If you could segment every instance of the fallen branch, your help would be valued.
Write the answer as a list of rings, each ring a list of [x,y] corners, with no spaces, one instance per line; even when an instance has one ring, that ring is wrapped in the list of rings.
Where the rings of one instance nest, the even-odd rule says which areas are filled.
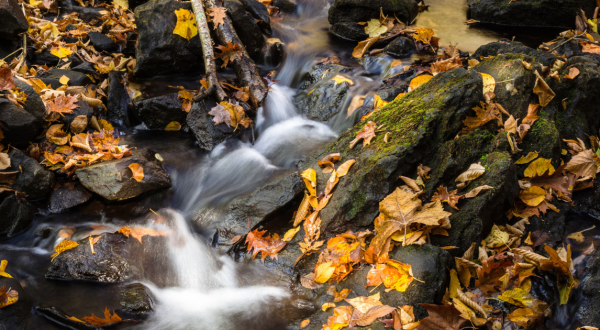
[[[203,52],[205,66],[205,70],[207,74],[207,81],[209,86],[205,92],[205,97],[213,93],[219,102],[223,101],[227,98],[227,94],[223,90],[219,84],[216,75],[216,68],[214,60],[213,46],[211,37],[203,4],[202,5],[202,0],[191,0],[193,11],[196,17],[197,26]]]
[[[222,45],[226,45],[229,43],[240,45],[242,54],[233,59],[233,68],[240,82],[241,86],[249,87],[250,93],[249,101],[252,106],[256,108],[260,107],[264,98],[266,97],[268,90],[259,72],[258,68],[254,62],[249,56],[246,50],[236,32],[229,17],[225,16],[223,19],[224,24],[217,24],[216,29],[217,36]],[[215,0],[203,0],[207,11],[219,7],[215,4]]]

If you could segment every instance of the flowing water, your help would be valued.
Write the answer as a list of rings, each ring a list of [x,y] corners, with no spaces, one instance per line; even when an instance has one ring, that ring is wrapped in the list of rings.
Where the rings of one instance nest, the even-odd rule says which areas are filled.
[[[124,225],[139,224],[166,232],[166,243],[153,246],[144,246],[144,273],[132,278],[131,282],[142,282],[150,288],[155,298],[155,313],[142,324],[127,322],[118,328],[169,330],[210,329],[220,330],[239,329],[283,329],[300,304],[285,288],[275,286],[268,272],[251,264],[236,263],[226,255],[221,255],[205,242],[212,234],[210,225],[218,222],[218,218],[208,216],[209,222],[199,227],[190,225],[195,216],[208,207],[218,206],[250,192],[279,173],[292,171],[297,160],[316,148],[334,139],[340,132],[353,125],[354,118],[345,111],[354,96],[362,95],[380,85],[380,75],[389,75],[391,58],[384,56],[364,67],[350,56],[354,44],[337,40],[328,34],[327,11],[330,5],[325,0],[299,0],[298,13],[275,23],[273,36],[286,44],[287,52],[283,63],[278,67],[273,79],[280,81],[273,86],[263,108],[259,109],[256,121],[256,140],[247,135],[241,141],[226,141],[209,153],[199,151],[192,137],[186,134],[136,130],[125,132],[124,143],[139,147],[151,147],[162,155],[173,182],[173,189],[122,205],[105,205],[96,201],[57,215],[41,208],[31,228],[15,237],[0,241],[0,258],[9,260],[9,272],[19,279],[36,304],[56,306],[77,317],[93,314],[100,315],[105,308],[120,309],[117,293],[123,285],[49,280],[44,277],[54,246],[62,240],[52,228],[71,226],[76,229],[73,240],[81,239],[92,231],[92,226],[106,232],[114,232]],[[333,55],[339,56],[343,62],[355,68],[351,77],[355,83],[344,103],[344,109],[326,125],[303,118],[294,107],[293,100],[302,76],[316,60]],[[457,43],[462,50],[473,52],[478,46],[511,35],[463,25],[467,13],[465,0],[429,0],[430,11],[420,14],[417,25],[434,28],[444,44]],[[60,329],[35,315],[28,329]],[[534,46],[543,38],[519,34],[516,39]],[[556,318],[556,323],[564,327],[565,320]],[[149,209],[160,210],[156,215]]]

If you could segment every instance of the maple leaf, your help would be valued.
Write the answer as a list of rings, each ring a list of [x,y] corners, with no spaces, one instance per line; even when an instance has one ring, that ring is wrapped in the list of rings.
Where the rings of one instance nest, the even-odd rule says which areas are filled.
[[[13,278],[10,274],[6,273],[6,269],[8,262],[7,260],[3,260],[1,261],[0,262],[0,277]]]
[[[529,184],[533,186],[541,186],[553,189],[567,196],[571,194],[573,187],[569,187],[569,181],[567,176],[563,175],[563,171],[566,167],[566,164],[556,169],[552,175],[547,172],[540,176],[536,176],[529,180]]]
[[[454,190],[449,193],[448,192],[446,188],[446,187],[441,186],[439,187],[438,188],[438,192],[434,193],[432,197],[432,201],[438,200],[442,202],[445,202],[453,208],[457,210],[459,210],[457,206],[456,205],[461,198],[463,198],[463,196],[456,195],[457,191],[458,190]]]
[[[362,139],[364,139],[363,146],[363,148],[368,145],[370,144],[371,139],[375,137],[376,124],[372,121],[369,121],[357,134],[355,139],[350,142],[350,144],[349,148],[351,149]]]
[[[234,126],[232,124],[232,119],[231,121],[232,116],[228,109],[222,104],[226,102],[227,101],[224,101],[219,104],[211,109],[208,114],[214,116],[213,120],[215,124],[219,124],[224,123],[230,126]]]
[[[144,180],[144,175],[143,168],[140,164],[136,163],[131,163],[128,167],[132,172],[132,179],[136,180],[138,182],[142,182],[143,178]]]
[[[75,104],[78,100],[76,97],[68,95],[60,95],[56,99],[47,101],[46,106],[47,111],[51,113],[57,113],[64,117],[64,113],[72,113],[74,109],[79,107],[79,105]]]
[[[252,259],[254,259],[259,252],[262,252],[261,259],[263,263],[267,256],[271,257],[273,259],[277,260],[278,257],[277,254],[286,245],[285,241],[281,240],[277,234],[273,234],[273,236],[262,236],[267,232],[256,229],[247,234],[246,241],[248,245],[247,250],[249,253],[253,249]]]
[[[142,244],[142,240],[143,236],[165,236],[166,233],[154,229],[141,227],[132,227],[134,228],[124,226],[119,229],[116,233],[120,233],[127,237],[132,237],[138,240]]]
[[[511,257],[504,253],[499,255],[495,255],[481,261],[483,266],[477,269],[478,278],[475,284],[483,293],[496,292],[496,287],[500,287],[502,284],[501,277],[505,275],[508,268],[513,265]]]
[[[50,51],[52,55],[62,59],[63,58],[69,57],[72,53],[71,49],[64,47],[60,46],[62,47],[52,47]]]
[[[64,240],[59,243],[54,249],[55,253],[50,257],[54,258],[52,260],[62,253],[66,251],[74,248],[80,245],[76,242],[71,240]]]
[[[414,330],[456,330],[461,329],[464,324],[469,321],[462,317],[460,312],[452,305],[438,305],[420,303],[427,311],[428,315],[429,316],[421,320],[419,324]]]
[[[0,309],[15,303],[18,301],[18,292],[15,290],[11,290],[7,291],[5,286],[0,287]]]
[[[359,263],[362,257],[361,243],[354,238],[343,237],[346,235],[342,234],[328,240],[326,248],[321,253],[315,267],[315,279],[320,274],[329,275],[321,277],[333,281],[338,282],[343,279],[351,273],[355,264]],[[317,282],[321,284],[326,282]],[[334,270],[331,272],[331,267]]]
[[[498,108],[496,103],[487,104],[482,101],[480,106],[473,108],[476,113],[476,117],[472,117],[468,116],[463,122],[466,127],[462,130],[461,134],[465,134],[478,128],[484,125],[492,120],[499,118],[501,112]]]
[[[7,66],[0,69],[0,91],[13,89],[15,86],[13,78],[11,69]]]
[[[223,7],[216,7],[210,9],[210,13],[209,14],[214,25],[214,29],[218,29],[217,28],[219,24],[223,25],[225,24],[224,19],[225,17],[226,19],[226,9]]]
[[[111,314],[107,307],[106,306],[104,313],[104,319],[102,319],[98,317],[93,314],[90,316],[86,316],[82,318],[85,322],[99,327],[103,327],[121,322],[123,320],[114,312],[114,310],[112,316]]]
[[[215,59],[220,58],[224,61],[221,67],[226,67],[228,63],[240,58],[242,54],[242,50],[240,45],[229,42],[228,41],[226,46],[220,45],[216,47],[220,52],[219,54],[214,54],[216,55]]]
[[[193,13],[186,9],[182,8],[174,11],[177,18],[177,22],[175,27],[172,33],[182,37],[189,40],[198,34],[198,30],[195,17]]]
[[[588,177],[595,178],[598,167],[598,163],[600,163],[600,157],[589,149],[583,151],[572,157],[570,161],[566,165],[565,169],[578,176],[579,177]]]

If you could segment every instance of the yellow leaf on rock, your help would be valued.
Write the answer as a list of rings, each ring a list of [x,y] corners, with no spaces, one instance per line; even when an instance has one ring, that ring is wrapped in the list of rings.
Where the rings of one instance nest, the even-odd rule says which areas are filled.
[[[548,171],[547,175],[552,175],[555,170],[551,163],[552,159],[539,158],[532,162],[531,162],[524,172],[524,176],[531,178],[537,176],[541,176]]]
[[[527,156],[523,156],[514,163],[516,164],[526,164],[530,162],[538,157],[538,152],[534,151],[533,152],[529,152]]]
[[[431,75],[420,75],[420,76],[413,78],[410,82],[409,87],[411,91],[416,89],[417,88],[430,80],[433,76]]]
[[[343,163],[336,171],[336,175],[337,177],[341,177],[345,176],[348,172],[350,168],[355,162],[354,158]]]
[[[343,83],[346,83],[351,86],[354,85],[354,82],[351,80],[347,78],[340,75],[337,75],[330,80],[334,81],[335,85]]]
[[[388,31],[388,30],[387,26],[383,25],[381,21],[378,19],[372,19],[367,22],[367,26],[365,28],[365,33],[367,33],[371,38],[375,37],[379,37],[382,34]]]
[[[494,92],[496,83],[494,77],[488,74],[484,73],[479,73],[482,77],[483,83],[483,94],[485,94],[489,92]]]
[[[284,236],[282,240],[288,242],[292,240],[300,229],[302,227],[298,226],[287,231]]]
[[[18,300],[18,293],[16,290],[12,290],[6,291],[6,287],[2,286],[0,289],[0,309],[13,304],[17,302]]]
[[[76,242],[71,240],[65,240],[61,242],[54,248],[55,253],[50,257],[55,258],[60,254],[68,250],[75,248],[76,247],[80,245]]]
[[[132,179],[136,180],[138,182],[142,182],[143,178],[144,180],[144,175],[143,168],[140,164],[136,163],[132,163],[127,167],[131,169],[133,176],[132,174]]]
[[[326,311],[330,308],[334,308],[336,307],[335,303],[329,302],[328,303],[324,303],[322,306],[322,311]]]
[[[310,324],[310,319],[306,319],[302,321],[300,325],[301,330],[303,328],[304,328]]]
[[[188,10],[184,9],[174,10],[174,12],[177,18],[177,22],[173,33],[182,37],[189,40],[198,34],[198,29],[196,24],[196,20],[194,14]]]
[[[333,266],[333,262],[326,262],[318,265],[315,269],[315,280],[313,280],[317,283],[325,283],[330,279],[333,274],[335,270],[335,266]]]
[[[8,262],[7,260],[3,260],[1,261],[0,262],[0,277],[13,278],[10,274],[6,273],[6,269]]]
[[[532,186],[520,192],[519,196],[523,202],[529,206],[536,207],[544,201],[546,193],[543,189],[537,186]]]
[[[494,224],[490,233],[485,240],[486,243],[488,247],[493,248],[503,247],[504,246],[508,243],[509,239],[509,234],[503,231],[497,226]]]
[[[63,58],[65,58],[71,55],[72,53],[72,52],[69,48],[61,47],[52,47],[50,53],[51,51],[51,54],[62,59]]]
[[[70,80],[71,79],[64,75],[59,79],[59,82],[63,85],[67,85]]]
[[[179,131],[181,128],[182,127],[180,123],[175,121],[172,121],[165,127],[165,131]]]
[[[309,192],[311,196],[316,196],[316,187],[317,183],[316,178],[316,172],[314,169],[310,168],[303,171],[301,175]]]

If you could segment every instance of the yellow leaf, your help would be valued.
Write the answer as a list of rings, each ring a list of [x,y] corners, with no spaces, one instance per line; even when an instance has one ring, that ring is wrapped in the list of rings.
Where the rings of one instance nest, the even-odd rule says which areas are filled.
[[[165,131],[179,131],[181,128],[182,127],[180,123],[175,121],[172,121],[166,126]]]
[[[494,224],[492,229],[485,241],[488,247],[493,248],[503,247],[504,246],[508,243],[509,239],[509,234],[501,230],[500,229],[499,227]]]
[[[69,48],[61,47],[52,47],[51,50],[51,54],[62,59],[63,58],[65,58],[71,55],[72,53],[72,52]]]
[[[429,81],[433,76],[431,75],[421,75],[419,76],[414,78],[410,81],[410,85],[409,86],[411,91],[414,90],[423,84]]]
[[[133,176],[132,174],[132,179],[136,180],[138,182],[142,182],[142,181],[144,178],[144,174],[143,169],[141,165],[137,163],[132,163],[127,167],[131,169]]]
[[[51,257],[54,259],[55,258],[60,254],[66,251],[74,248],[80,245],[77,242],[69,240],[65,240],[61,242],[54,248],[55,252]]]
[[[484,73],[479,73],[482,77],[483,83],[483,94],[485,94],[489,92],[494,92],[496,83],[494,77],[488,74]]]
[[[390,102],[384,101],[383,101],[379,95],[375,94],[374,99],[375,102],[374,109],[375,110],[382,108],[388,104]]]
[[[333,262],[326,262],[318,265],[315,270],[315,280],[313,280],[317,283],[324,283],[328,281],[331,277],[335,271],[335,267],[333,266]]]
[[[543,189],[537,186],[532,186],[520,192],[519,196],[524,203],[530,206],[535,207],[542,203],[544,201],[546,193]]]
[[[301,175],[311,196],[316,196],[316,187],[317,183],[316,178],[316,172],[314,169],[310,168],[304,171]]]
[[[71,79],[64,75],[59,79],[59,82],[63,85],[67,85],[70,80]]]
[[[460,182],[462,183],[474,180],[476,179],[480,176],[485,173],[485,169],[482,165],[478,164],[471,164],[468,170],[459,175],[456,179],[455,182]]]
[[[457,271],[455,269],[451,269],[450,272],[451,278],[449,288],[448,290],[450,299],[451,298],[457,298],[457,290],[460,290],[461,288],[460,282],[457,275]]]
[[[354,158],[345,162],[341,165],[339,167],[336,171],[336,175],[338,178],[341,177],[345,176],[348,172],[350,168],[355,162]]]
[[[11,275],[5,272],[8,261],[7,260],[4,260],[0,261],[0,277],[13,278]]]
[[[379,38],[380,37],[372,37],[374,38],[369,38],[363,41],[359,42],[355,49],[353,51],[352,56],[356,58],[361,58]]]
[[[347,78],[340,75],[337,75],[330,80],[333,80],[336,85],[344,82],[351,86],[354,85],[354,82],[351,80]]]
[[[287,231],[284,236],[282,240],[288,242],[292,240],[299,230],[300,228],[300,226],[293,228]]]
[[[113,5],[120,7],[126,10],[129,9],[129,4],[128,0],[113,0]]]
[[[114,128],[107,120],[101,119],[97,121],[99,122],[98,123],[102,129],[106,130],[108,132],[114,132]]]
[[[304,328],[310,324],[310,319],[306,319],[302,321],[300,325],[301,330],[303,328]]]
[[[335,303],[329,302],[328,303],[324,303],[322,306],[322,311],[326,311],[330,308],[334,308],[336,307]]]
[[[371,20],[367,22],[367,26],[365,28],[365,33],[367,33],[371,38],[375,37],[379,37],[382,34],[388,31],[388,30],[387,26],[383,25],[379,19],[371,19]]]
[[[173,33],[182,37],[189,40],[198,34],[198,29],[196,24],[196,20],[192,12],[188,10],[184,9],[180,9],[174,11],[177,17],[177,22]]]
[[[498,299],[520,307],[532,307],[534,299],[524,287],[526,286],[526,283],[530,283],[530,280],[526,280],[521,287],[513,288],[515,289],[505,291],[505,292],[497,297]]]
[[[12,290],[6,291],[5,285],[0,288],[0,309],[15,303],[18,301],[18,293],[16,290]]]
[[[538,157],[538,152],[534,151],[533,152],[529,152],[527,156],[523,156],[514,163],[516,164],[526,164],[530,162]]]
[[[551,163],[551,159],[539,158],[532,162],[531,162],[524,172],[524,176],[531,178],[537,176],[541,176],[548,171],[548,175],[552,175],[555,170]]]

